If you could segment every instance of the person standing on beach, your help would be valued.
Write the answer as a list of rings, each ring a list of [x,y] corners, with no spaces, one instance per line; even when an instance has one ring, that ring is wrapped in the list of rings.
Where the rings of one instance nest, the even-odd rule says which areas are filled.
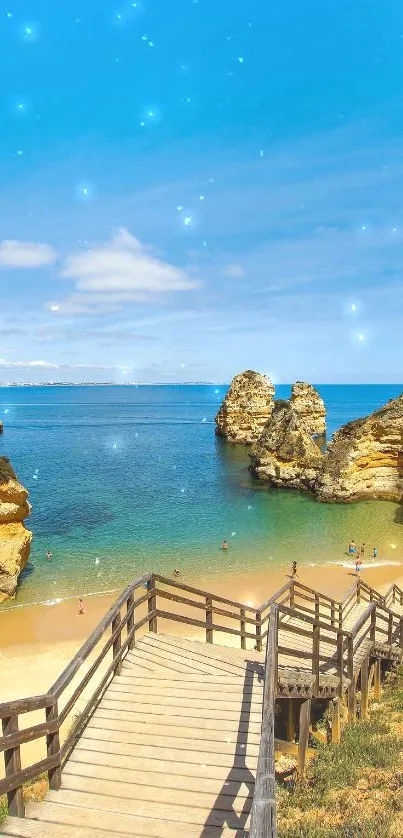
[[[374,546],[373,549],[373,558],[377,558],[378,554],[378,548]]]
[[[364,558],[365,552],[365,543],[366,542],[362,543],[360,550],[360,554],[362,558]]]
[[[348,552],[350,555],[354,555],[355,554],[357,550],[356,545],[354,539],[352,539],[349,544],[348,548]]]
[[[355,571],[358,576],[361,569],[362,559],[358,556],[357,556],[355,564]]]
[[[83,601],[82,597],[81,596],[78,600],[78,615],[84,615],[85,613]]]
[[[298,575],[297,572],[297,563],[295,560],[292,562],[291,573],[291,578],[293,578]]]

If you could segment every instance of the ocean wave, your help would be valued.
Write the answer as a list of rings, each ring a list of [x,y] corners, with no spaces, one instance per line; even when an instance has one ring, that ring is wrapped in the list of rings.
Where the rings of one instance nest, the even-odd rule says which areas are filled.
[[[378,567],[394,566],[401,566],[402,562],[390,560],[371,561],[367,560],[363,560],[360,566],[362,570]],[[323,567],[330,566],[328,565],[343,567],[347,569],[351,569],[355,570],[355,562],[341,561],[329,561]]]
[[[20,609],[29,608],[36,606],[43,606],[52,607],[66,601],[73,600],[77,600],[81,594],[73,594],[46,600],[40,600],[33,602],[28,602],[20,604],[16,604],[11,606],[7,606],[1,613],[5,613],[8,611]],[[100,596],[118,593],[121,588],[116,588],[108,590],[96,591],[86,593],[82,593],[81,595],[84,600],[94,596]]]

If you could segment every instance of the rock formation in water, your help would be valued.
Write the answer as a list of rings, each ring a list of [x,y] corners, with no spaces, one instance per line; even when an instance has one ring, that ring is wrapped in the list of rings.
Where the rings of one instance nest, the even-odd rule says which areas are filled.
[[[318,472],[322,468],[324,456],[307,431],[305,427],[306,422],[291,401],[277,401],[272,415],[265,427],[257,443],[253,446],[251,454],[251,471],[254,476],[266,482],[272,486],[296,488],[312,491]]]
[[[324,461],[324,466],[315,484],[315,493],[320,501],[352,501],[366,498],[385,499],[401,503],[403,496],[403,394],[369,416],[344,425],[334,436]]]
[[[30,514],[30,506],[27,500],[28,493],[18,481],[12,468],[6,458],[0,456],[0,602],[15,593],[19,574],[28,562],[32,537],[32,533],[24,527],[23,520]]]
[[[248,370],[235,376],[216,417],[216,433],[224,437],[230,442],[248,444],[254,443],[259,438],[266,423],[273,411],[274,405],[274,386],[268,377],[253,371]]]
[[[290,402],[294,410],[299,416],[301,425],[309,435],[322,435],[326,433],[326,411],[323,399],[312,385],[297,380],[292,386]]]

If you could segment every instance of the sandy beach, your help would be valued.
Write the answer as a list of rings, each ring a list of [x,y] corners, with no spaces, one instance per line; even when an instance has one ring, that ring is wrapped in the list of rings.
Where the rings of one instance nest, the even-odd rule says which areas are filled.
[[[57,677],[115,600],[121,591],[85,598],[85,615],[78,616],[77,599],[67,599],[51,607],[43,605],[18,607],[0,613],[0,701],[45,692]],[[258,607],[287,581],[287,570],[276,571],[269,570],[222,578],[218,576],[212,580],[181,577],[183,582],[249,605]],[[321,567],[300,567],[299,580],[303,583],[335,598],[340,598],[356,579],[353,569],[339,566]],[[394,582],[403,586],[403,566],[385,565],[363,569],[362,578],[375,588],[386,589]],[[170,630],[184,631],[180,624],[171,624]]]

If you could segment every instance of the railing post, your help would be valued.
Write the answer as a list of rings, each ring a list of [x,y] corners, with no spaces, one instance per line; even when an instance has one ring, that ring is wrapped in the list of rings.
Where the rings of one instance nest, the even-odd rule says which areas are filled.
[[[350,682],[348,689],[348,715],[349,721],[355,720],[356,710],[356,702],[355,689],[354,672],[353,665],[354,667],[353,652],[353,637],[349,636],[347,640],[348,657],[347,658],[347,676]]]
[[[364,660],[362,664],[361,671],[361,718],[366,719],[368,715],[368,701],[369,697],[368,690],[369,664],[369,659],[367,655]]]
[[[335,603],[333,599],[331,602],[331,626],[334,626],[335,624]]]
[[[211,597],[206,597],[206,642],[213,645],[213,618],[212,603],[213,601]]]
[[[245,617],[245,609],[241,607],[240,612],[240,616],[241,644],[241,649],[245,650],[246,648],[246,641],[245,632],[246,628]]]
[[[119,653],[121,649],[121,629],[117,635],[117,636],[113,642],[113,661],[115,658]],[[111,629],[113,634],[119,627],[121,623],[121,616],[119,611],[113,620]],[[120,675],[122,668],[122,663],[121,658],[114,669],[114,675]]]
[[[390,611],[388,619],[388,644],[390,645],[392,644],[393,634],[393,615]]]
[[[331,723],[331,739],[332,743],[337,744],[340,742],[340,698],[334,698],[331,703],[332,718]]]
[[[51,757],[57,754],[59,755],[59,760],[57,765],[53,768],[48,770],[48,774],[49,788],[53,790],[59,790],[61,786],[61,763],[60,744],[59,725],[55,732],[47,735],[46,739],[47,751],[47,757]],[[56,699],[55,700],[51,707],[46,708],[46,722],[52,722],[58,720],[58,703]]]
[[[265,677],[263,692],[263,712],[260,744],[251,819],[250,838],[277,838],[275,764],[274,758],[275,752],[274,742],[275,728],[275,702],[278,686],[277,659],[278,631],[278,605],[272,604],[270,610],[266,648]]]
[[[315,677],[314,691],[314,695],[318,697],[319,691],[319,663],[320,635],[320,626],[315,624],[313,627],[313,635],[312,668],[312,672]]]
[[[294,608],[295,606],[295,585],[294,580],[291,580],[290,585],[290,593],[289,604],[290,608]]]
[[[318,594],[315,594],[315,620],[319,620],[320,609],[319,596]]]
[[[343,607],[341,601],[338,606],[338,613],[339,625],[339,629],[343,628],[342,627],[343,621]]]
[[[360,603],[361,599],[361,580],[359,579],[357,580],[356,595],[356,599],[357,603]]]
[[[402,649],[403,649],[403,617],[401,617],[399,623],[399,644]]]
[[[132,615],[128,616],[127,625],[127,636],[131,635],[128,645],[128,650],[131,651],[135,648],[135,636],[134,629],[135,615],[133,610]],[[134,593],[132,592],[129,596],[127,602],[127,615],[133,607],[134,601]]]
[[[376,638],[376,607],[372,611],[371,615],[371,619],[370,638],[371,642],[375,642]]]
[[[343,633],[340,629],[337,634],[337,671],[339,678],[339,686],[338,693],[340,700],[343,695],[343,688],[344,666],[344,637]]]
[[[309,733],[311,709],[311,699],[306,699],[302,701],[300,709],[299,738],[298,759],[298,774],[301,779],[304,776],[309,738]]]
[[[147,584],[147,587],[150,595],[148,601],[148,614],[151,615],[156,611],[156,588],[155,579],[152,575]],[[149,631],[152,632],[157,633],[157,617],[155,614],[149,618]]]
[[[375,662],[374,669],[374,701],[380,701],[381,697],[381,661],[378,657]]]
[[[20,746],[16,746],[4,751],[5,777],[6,779],[21,771],[21,763]],[[8,803],[8,809],[9,815],[22,818],[25,817],[25,809],[22,786],[21,786],[7,793]],[[19,729],[18,719],[18,715],[14,715],[2,719],[2,728],[4,736],[11,734],[18,733]]]
[[[262,635],[261,620],[262,622],[261,612],[256,612],[256,645],[255,647],[257,651],[261,652],[262,650],[262,642],[261,633]]]

